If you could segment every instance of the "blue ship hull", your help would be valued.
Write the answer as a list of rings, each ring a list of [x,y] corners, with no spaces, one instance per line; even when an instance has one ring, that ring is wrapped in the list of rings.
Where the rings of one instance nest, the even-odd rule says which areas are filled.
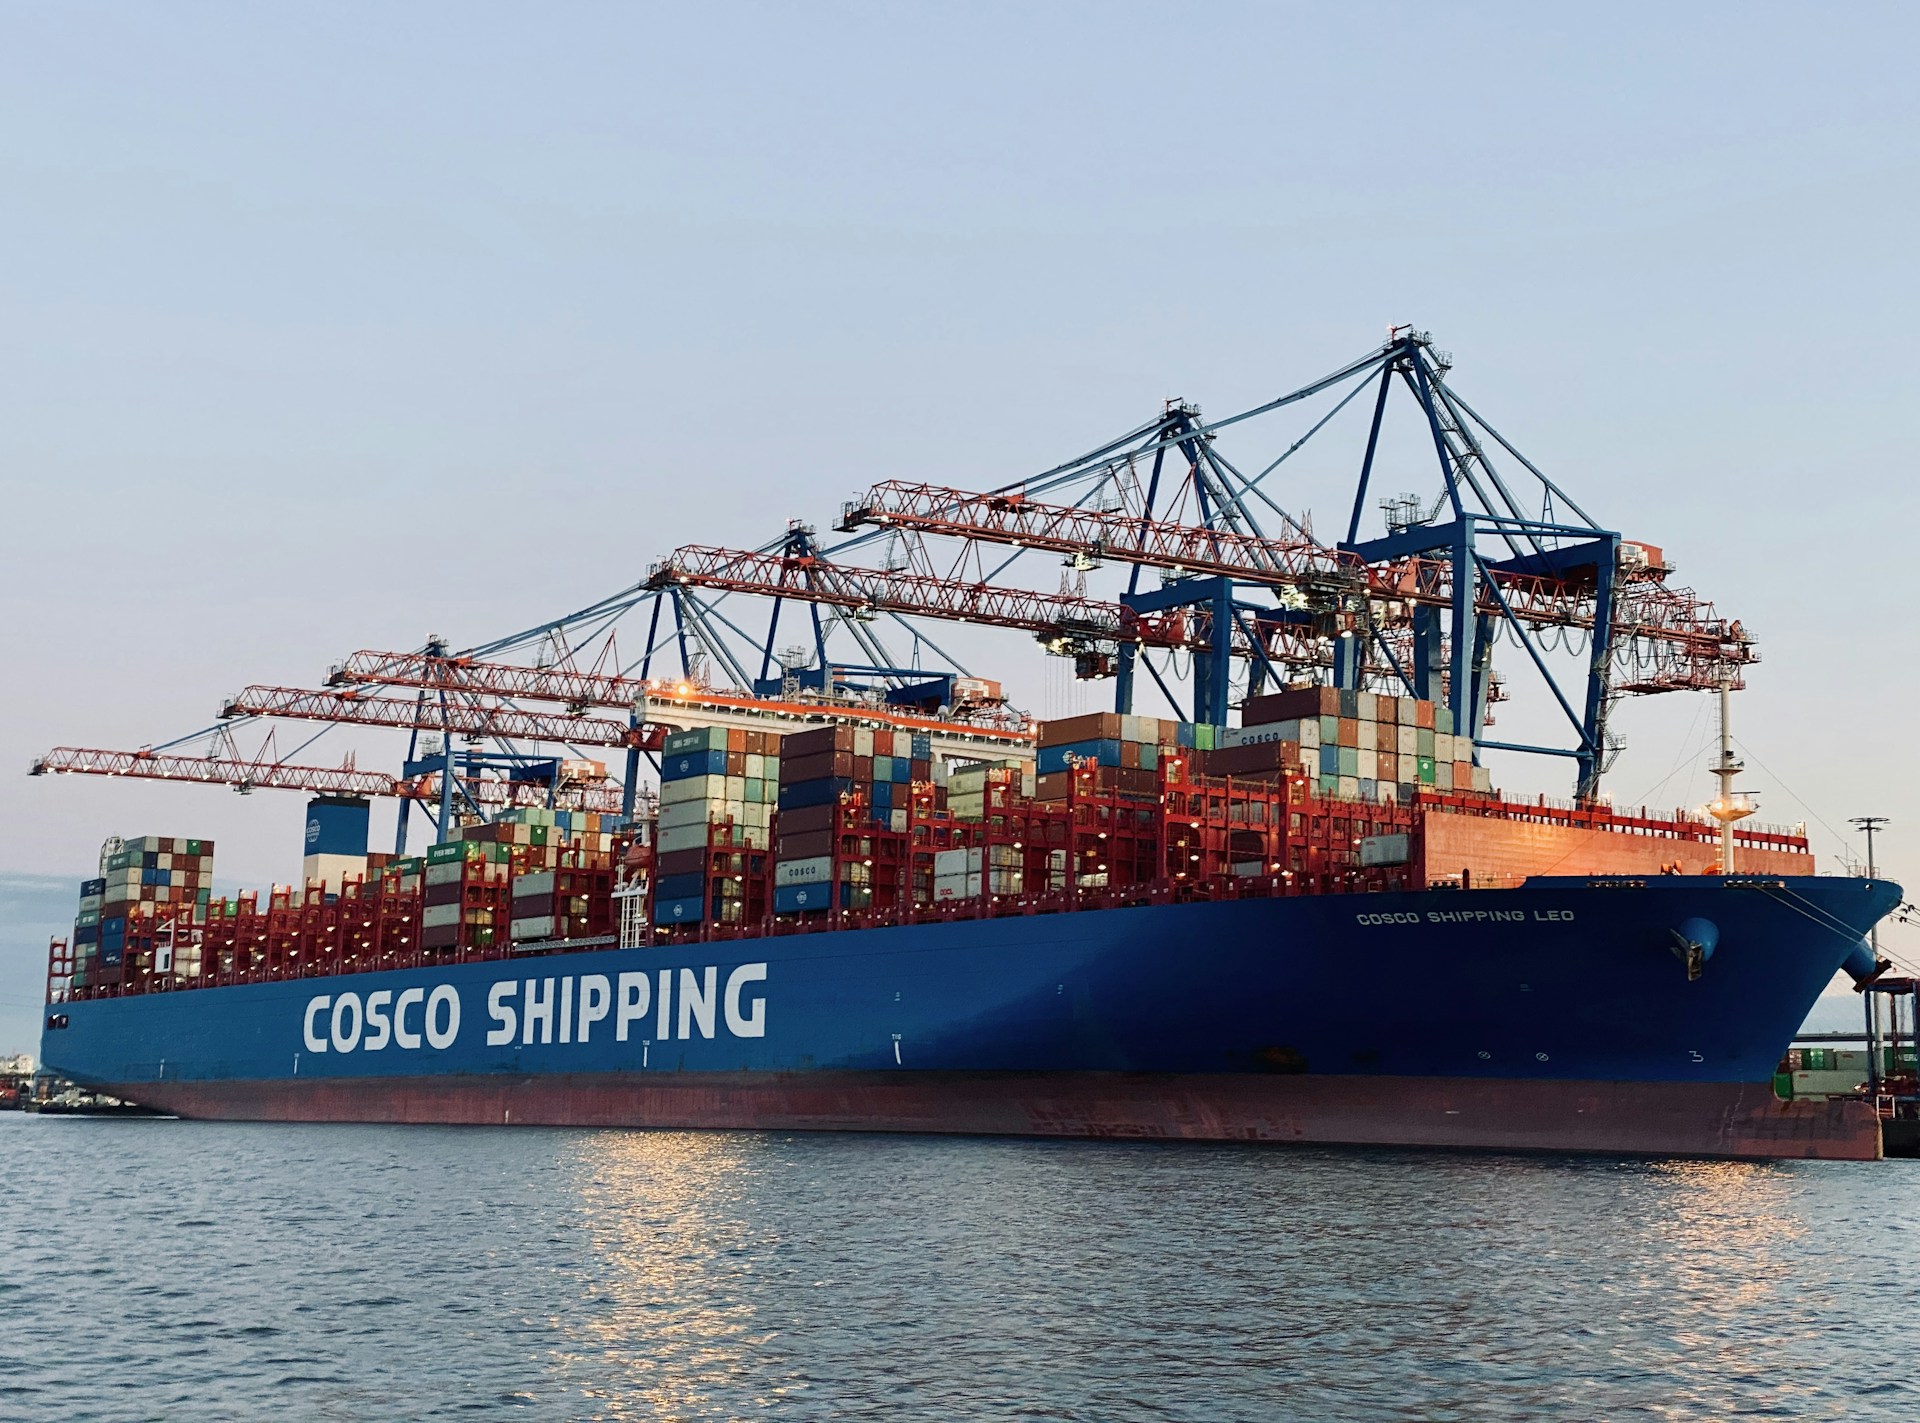
[[[1257,899],[1010,917],[485,962],[74,1002],[42,1041],[46,1066],[78,1082],[187,1115],[313,1119],[943,1130],[1335,1140],[1773,1155],[1871,1155],[1860,1118],[1774,1101],[1764,1085],[1816,996],[1901,892],[1892,884],[1835,878],[1752,881],[1668,877],[1639,881],[1535,879],[1519,890]],[[1717,947],[1695,980],[1675,951],[1675,930],[1717,929]]]

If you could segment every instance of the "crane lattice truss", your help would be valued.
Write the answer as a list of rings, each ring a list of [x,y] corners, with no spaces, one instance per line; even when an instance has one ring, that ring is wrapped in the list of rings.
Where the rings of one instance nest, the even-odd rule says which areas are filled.
[[[436,638],[415,653],[360,653],[332,670],[329,692],[255,686],[227,703],[223,718],[286,718],[487,740],[627,749],[629,798],[643,749],[658,748],[665,728],[639,724],[631,710],[653,679],[656,654],[677,650],[681,677],[704,683],[710,667],[747,690],[767,685],[783,603],[808,605],[818,687],[830,697],[839,666],[901,686],[922,676],[921,649],[966,672],[921,630],[932,619],[1021,630],[1094,669],[1114,676],[1116,710],[1131,711],[1138,665],[1173,697],[1150,652],[1190,652],[1195,719],[1224,722],[1241,672],[1245,692],[1301,672],[1446,702],[1479,745],[1576,757],[1579,795],[1592,797],[1613,748],[1606,715],[1619,694],[1739,686],[1754,647],[1741,627],[1671,580],[1660,559],[1601,526],[1464,402],[1445,380],[1451,366],[1424,335],[1401,329],[1384,346],[1316,381],[1246,411],[1211,422],[1180,401],[1124,435],[1040,474],[983,494],[905,480],[883,481],[841,510],[842,542],[823,548],[801,523],[754,551],[689,545],[654,566],[644,581],[561,617],[455,654]],[[1369,392],[1374,397],[1345,537],[1327,543],[1269,493],[1269,478],[1349,405]],[[1485,738],[1487,702],[1498,697],[1490,650],[1507,629],[1574,728],[1573,747],[1507,746]],[[1361,535],[1388,399],[1397,388],[1409,393],[1440,479],[1435,500],[1387,501],[1384,533]],[[1225,431],[1325,394],[1338,399],[1308,430],[1250,476],[1222,452]],[[1067,562],[1080,584],[1049,595],[1002,581],[1009,566],[1036,553]],[[617,626],[637,610],[649,616],[643,655],[622,667],[613,647]],[[721,604],[743,594],[773,600],[764,638],[747,631]],[[1112,599],[1084,595],[1084,575],[1108,565],[1125,574],[1125,589]],[[891,621],[914,636],[911,666],[888,654],[876,624]],[[1564,690],[1548,655],[1577,650],[1586,686]],[[849,636],[871,665],[829,661],[828,636]],[[887,549],[886,568],[862,568],[845,555],[871,544]],[[958,540],[961,553],[944,565],[927,541]],[[584,715],[596,707],[629,712],[623,721]],[[522,710],[518,702],[556,703],[565,713]]]
[[[1450,365],[1422,334],[1398,332],[1380,351],[1296,392],[1224,420],[1204,422],[1195,408],[1173,402],[1159,420],[1029,482],[983,493],[902,480],[884,481],[842,508],[842,531],[944,537],[1130,566],[1127,605],[1142,609],[1223,596],[1216,579],[1268,591],[1284,606],[1332,618],[1335,682],[1342,687],[1378,686],[1447,702],[1458,725],[1487,747],[1570,755],[1579,763],[1578,794],[1591,798],[1613,747],[1605,719],[1618,694],[1740,686],[1744,667],[1757,659],[1749,636],[1690,591],[1673,585],[1658,558],[1601,526],[1465,404],[1444,380]],[[1371,389],[1376,397],[1345,538],[1327,545],[1264,491],[1261,483],[1353,399]],[[1416,501],[1378,537],[1360,537],[1388,396],[1398,386],[1412,393],[1438,464],[1441,493],[1427,510]],[[1486,706],[1494,691],[1490,648],[1503,627],[1511,630],[1578,737],[1573,747],[1510,746],[1485,740]],[[1256,475],[1244,476],[1217,448],[1222,430],[1346,383],[1351,388],[1328,415]],[[1564,691],[1547,658],[1543,635],[1584,642],[1585,693]],[[1219,720],[1227,704],[1224,656],[1196,666],[1196,715]],[[1489,444],[1503,449],[1529,480],[1519,495],[1489,457]],[[1174,592],[1139,593],[1142,567],[1173,573]],[[1115,705],[1128,708],[1133,690],[1125,646]],[[1279,537],[1261,532],[1261,510],[1279,519]],[[1040,496],[1079,489],[1071,503]]]
[[[211,756],[185,756],[162,753],[62,747],[34,760],[31,775],[78,774],[228,786],[244,794],[256,789],[287,789],[310,794],[431,801],[439,799],[438,776],[404,777],[347,766],[322,767]],[[614,813],[621,811],[623,792],[618,785],[589,785],[569,787],[556,793],[537,783],[468,777],[461,780],[467,798],[489,808],[544,807],[554,800],[586,810]]]
[[[573,746],[657,749],[664,729],[637,727],[606,719],[525,711],[512,707],[446,700],[383,698],[352,689],[336,691],[253,686],[229,698],[221,713],[223,717],[266,717],[441,733],[478,739],[487,738]]]
[[[1125,644],[1206,654],[1216,645],[1209,612],[1177,608],[1159,613],[1140,612],[1122,602],[1100,600],[1081,593],[1049,593],[910,570],[866,568],[837,563],[815,552],[755,551],[688,544],[653,565],[647,585],[659,589],[675,586],[790,599],[858,611],[868,616],[891,613],[1009,629],[1030,634],[1058,653]],[[1238,622],[1229,629],[1233,656],[1303,663],[1327,662],[1323,647],[1309,635],[1283,623],[1262,623],[1255,629]]]

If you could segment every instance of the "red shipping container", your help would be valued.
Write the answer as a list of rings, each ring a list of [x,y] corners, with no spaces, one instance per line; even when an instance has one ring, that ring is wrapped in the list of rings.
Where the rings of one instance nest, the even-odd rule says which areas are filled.
[[[698,847],[687,849],[660,853],[657,857],[656,873],[661,876],[701,872],[706,868],[707,849]]]

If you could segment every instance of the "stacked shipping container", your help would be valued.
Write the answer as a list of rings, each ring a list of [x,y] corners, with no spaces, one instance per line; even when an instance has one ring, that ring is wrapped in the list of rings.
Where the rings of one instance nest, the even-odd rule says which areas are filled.
[[[782,768],[782,738],[771,732],[713,727],[672,733],[663,745],[659,818],[657,823],[653,922],[659,926],[708,922],[739,923],[764,911],[758,886],[764,877]]]

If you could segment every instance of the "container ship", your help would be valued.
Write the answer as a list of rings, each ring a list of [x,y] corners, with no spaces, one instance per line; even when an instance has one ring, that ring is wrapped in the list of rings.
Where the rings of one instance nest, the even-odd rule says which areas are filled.
[[[1387,533],[1325,543],[1293,516],[1271,537],[1251,517],[1258,489],[1215,452],[1216,425],[1185,404],[1048,476],[985,495],[887,483],[841,512],[848,543],[826,550],[802,523],[762,550],[685,547],[617,598],[492,646],[354,655],[318,690],[253,687],[226,702],[210,755],[58,749],[34,769],[308,790],[302,883],[216,896],[211,840],[156,836],[109,840],[67,937],[50,946],[44,1064],[84,1087],[190,1118],[948,1132],[1869,1159],[1881,1153],[1880,1118],[1870,1100],[1782,1098],[1772,1074],[1811,1004],[1839,971],[1872,993],[1892,982],[1867,939],[1901,894],[1882,879],[1816,875],[1804,831],[1753,826],[1723,721],[1753,640],[1671,581],[1661,552],[1590,523],[1556,487],[1523,517],[1425,336],[1397,332],[1385,347],[1309,389],[1379,390],[1361,483],[1364,495],[1389,389],[1407,388],[1439,454],[1441,501],[1387,501]],[[1722,707],[1721,794],[1706,811],[1628,812],[1601,795],[1611,705],[1630,692],[1717,693]],[[1114,689],[1115,710],[1035,721],[1008,711],[997,683],[884,658],[866,626],[882,615],[1014,627]],[[233,727],[278,717],[400,729],[411,737],[401,776],[293,765],[236,752]],[[1575,744],[1559,752],[1495,739],[1490,649],[1508,627],[1568,716]],[[936,537],[1062,557],[1058,595],[936,570],[925,550]],[[1568,755],[1579,775],[1571,801],[1501,794],[1482,755],[1491,749]],[[713,643],[716,595],[772,600],[759,678]],[[646,653],[634,674],[562,635],[651,608]],[[1131,710],[1139,673],[1160,684],[1185,661],[1193,711],[1170,719]],[[781,605],[810,605],[815,648],[776,649]],[[1564,693],[1534,639],[1573,647],[1587,693]],[[399,802],[395,853],[370,852],[369,805]],[[1104,601],[1085,592],[1086,573],[1127,570],[1127,591]],[[830,658],[827,625],[864,638],[858,666]],[[407,854],[409,808],[434,821],[425,855]],[[624,776],[580,754],[598,745],[625,751]],[[863,538],[888,544],[882,567],[848,560]],[[654,676],[653,654],[678,642],[678,675]]]

